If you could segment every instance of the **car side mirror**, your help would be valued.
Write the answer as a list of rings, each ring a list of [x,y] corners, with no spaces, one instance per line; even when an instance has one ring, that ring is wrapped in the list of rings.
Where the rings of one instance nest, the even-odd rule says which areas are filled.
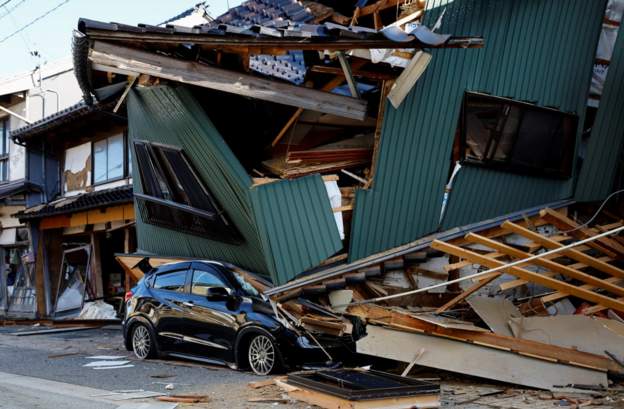
[[[228,289],[224,287],[211,287],[207,289],[207,291],[206,296],[208,300],[214,301],[219,300],[224,300],[230,297],[230,293]]]

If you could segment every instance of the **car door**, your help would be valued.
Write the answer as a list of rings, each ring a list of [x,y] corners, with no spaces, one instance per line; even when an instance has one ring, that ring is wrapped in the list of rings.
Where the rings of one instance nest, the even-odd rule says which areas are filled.
[[[188,297],[190,273],[190,262],[187,265],[176,269],[157,272],[152,279],[150,288],[154,297],[153,313],[152,321],[154,325],[159,342],[163,350],[174,351],[180,351],[184,349],[183,330],[186,318],[189,314]]]
[[[233,350],[236,334],[239,324],[237,320],[238,306],[240,302],[235,295],[234,288],[224,275],[216,268],[200,263],[193,263],[191,275],[190,290],[188,303],[192,305],[187,325],[184,329],[185,339],[193,354],[229,362],[233,361]],[[225,288],[232,295],[215,298],[208,296],[209,289],[215,287]]]

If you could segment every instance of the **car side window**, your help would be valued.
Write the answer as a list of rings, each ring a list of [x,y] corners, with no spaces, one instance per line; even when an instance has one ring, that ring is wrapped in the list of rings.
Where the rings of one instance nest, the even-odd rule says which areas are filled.
[[[194,270],[192,279],[191,288],[191,293],[197,295],[203,296],[207,296],[208,289],[214,287],[222,287],[226,288],[228,287],[218,275],[212,272],[201,270]]]
[[[180,271],[176,271],[159,274],[157,274],[154,280],[153,284],[153,288],[163,290],[178,292],[184,292],[186,277],[186,270],[182,270]]]

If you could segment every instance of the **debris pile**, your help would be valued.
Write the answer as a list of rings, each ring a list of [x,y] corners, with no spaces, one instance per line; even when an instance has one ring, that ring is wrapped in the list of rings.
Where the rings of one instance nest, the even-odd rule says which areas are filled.
[[[389,254],[353,271],[344,266],[319,272],[266,291],[274,301],[283,318],[315,335],[354,336],[359,353],[416,365],[547,390],[583,390],[606,391],[609,385],[608,375],[619,376],[624,373],[624,306],[623,267],[624,241],[618,233],[624,229],[622,220],[604,216],[600,223],[578,224],[568,209],[546,209],[534,216],[516,221],[507,220],[494,227],[443,241],[433,238],[396,258]]]

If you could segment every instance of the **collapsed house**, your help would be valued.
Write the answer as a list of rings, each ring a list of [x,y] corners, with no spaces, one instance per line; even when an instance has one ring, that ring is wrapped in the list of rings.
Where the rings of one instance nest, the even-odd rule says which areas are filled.
[[[562,16],[557,2],[454,1],[405,4],[397,21],[395,2],[379,2],[362,8],[350,19],[344,17],[354,10],[332,9],[323,4],[289,2],[279,5],[248,1],[208,24],[192,28],[137,26],[80,20],[75,49],[76,73],[89,99],[111,83],[129,83],[127,94],[129,133],[136,150],[135,193],[138,214],[138,248],[147,254],[222,259],[268,276],[281,284],[304,272],[329,262],[359,260],[433,233],[536,207],[604,198],[614,187],[616,163],[621,153],[621,135],[617,130],[595,127],[581,158],[579,148],[594,57],[606,1],[567,3]],[[616,115],[608,101],[595,123],[612,123]],[[575,25],[581,18],[587,30],[579,34]],[[136,78],[143,78],[144,86],[133,86]]]
[[[621,374],[622,295],[622,244],[621,217],[601,214],[597,222],[587,203],[603,200],[621,186],[623,121],[620,113],[624,91],[624,34],[618,33],[597,111],[586,115],[595,56],[607,4],[606,0],[445,0],[404,2],[384,0],[355,8],[322,2],[268,1],[249,0],[211,22],[196,27],[129,25],[80,19],[74,42],[75,71],[88,103],[99,104],[117,90],[116,104],[126,106],[138,251],[118,256],[128,277],[138,279],[147,268],[181,257],[223,260],[271,278],[277,286],[267,290],[281,319],[313,333],[354,334],[359,353],[545,389],[569,386],[607,387],[607,373]],[[577,328],[593,328],[612,343],[604,350],[596,350]],[[366,323],[364,336],[357,323]],[[542,330],[548,339],[533,336]]]

